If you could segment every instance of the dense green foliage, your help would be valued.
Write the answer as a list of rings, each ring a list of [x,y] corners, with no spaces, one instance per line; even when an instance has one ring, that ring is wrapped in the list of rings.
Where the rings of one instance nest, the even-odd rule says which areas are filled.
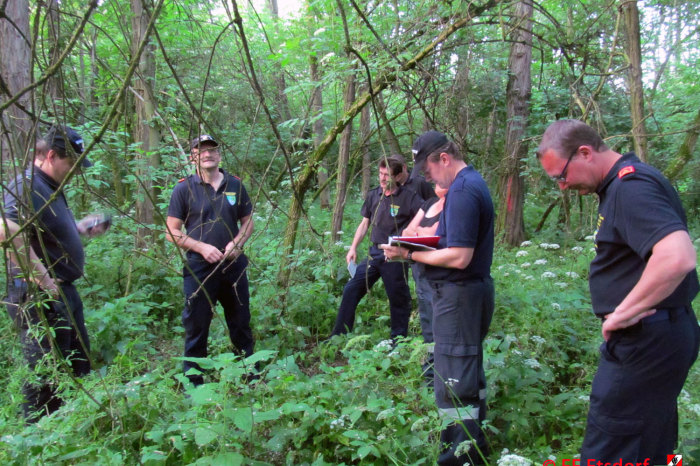
[[[113,213],[116,222],[108,235],[88,241],[86,275],[79,284],[86,305],[95,371],[78,383],[48,363],[44,369],[62,390],[67,405],[35,426],[25,426],[19,414],[22,382],[30,378],[8,318],[0,319],[2,362],[0,401],[0,462],[4,464],[432,464],[437,454],[440,420],[420,371],[426,349],[414,314],[411,337],[393,349],[382,343],[388,334],[388,304],[380,285],[360,305],[355,334],[322,343],[330,332],[347,275],[344,257],[358,219],[363,142],[367,142],[372,162],[389,153],[391,133],[406,156],[415,136],[427,128],[440,129],[456,141],[487,180],[498,205],[504,155],[510,30],[520,27],[512,18],[512,1],[496,1],[436,45],[436,37],[465,15],[468,8],[488,2],[403,0],[395,2],[306,0],[291,17],[276,18],[256,3],[206,0],[145,1],[148,11],[161,7],[150,39],[156,72],[146,79],[152,86],[156,116],[144,123],[160,132],[159,147],[146,152],[136,137],[138,92],[132,86],[119,93],[133,64],[132,1],[102,0],[55,74],[64,86],[58,96],[45,84],[34,89],[33,115],[44,123],[63,120],[83,133],[95,166],[70,182],[66,195],[77,216],[98,210]],[[532,157],[520,166],[526,187],[524,217],[531,243],[514,249],[498,245],[493,269],[498,306],[485,347],[489,385],[488,435],[494,464],[540,464],[547,458],[572,458],[580,445],[600,337],[599,324],[591,314],[587,282],[596,198],[559,193]],[[253,317],[258,353],[246,362],[232,355],[222,316],[213,321],[206,385],[194,390],[181,375],[182,327],[181,254],[163,239],[164,217],[172,186],[192,169],[187,159],[187,140],[205,131],[221,142],[225,168],[241,177],[254,201],[255,231],[248,245]],[[616,151],[631,150],[629,99],[618,1],[535,2],[531,93],[525,143],[531,152],[545,127],[556,118],[583,118],[597,128]],[[697,126],[694,118],[700,106],[700,3],[656,0],[639,3],[650,163],[663,170],[676,158],[682,143]],[[292,254],[282,244],[300,174],[319,167],[308,163],[317,142],[310,125],[321,120],[325,131],[344,121],[344,91],[350,74],[356,75],[358,96],[383,79],[389,84],[369,104],[369,140],[359,132],[359,115],[353,119],[344,232],[336,244],[330,239],[331,212],[318,208],[318,183],[300,195],[304,208]],[[30,1],[33,81],[45,78],[55,52],[65,50],[87,7],[78,0],[57,1],[60,29],[53,34],[45,2]],[[700,370],[696,364],[679,402],[682,453],[688,465],[700,459]],[[700,161],[693,145],[690,159],[673,181],[687,209],[693,238],[700,232]],[[154,220],[139,219],[138,208],[148,203],[140,186],[152,182]],[[335,137],[324,157],[333,188],[337,171]],[[0,173],[4,184],[30,150],[4,161]],[[321,87],[324,107],[315,114],[309,101],[315,87]],[[289,258],[290,284],[282,289],[278,275],[282,261]],[[428,47],[431,51],[406,72],[401,67]],[[310,57],[319,63],[319,80],[310,79]],[[250,382],[246,376],[257,360],[261,378]],[[235,23],[234,5],[241,9],[241,23]]]
[[[258,352],[245,362],[232,354],[222,317],[213,320],[209,358],[200,362],[208,371],[206,385],[194,389],[181,374],[182,329],[179,320],[182,299],[177,256],[166,269],[153,265],[163,252],[154,247],[138,257],[125,258],[120,249],[129,243],[129,225],[118,222],[114,231],[87,244],[89,261],[83,287],[96,370],[76,386],[62,371],[52,374],[68,402],[62,409],[34,426],[25,427],[19,413],[20,385],[27,376],[15,338],[4,338],[0,344],[5,357],[0,398],[0,461],[4,464],[48,463],[99,464],[432,464],[437,454],[439,422],[432,395],[421,374],[421,359],[426,355],[415,311],[411,322],[412,336],[393,349],[384,341],[388,335],[388,303],[380,285],[360,305],[355,334],[321,343],[331,329],[346,276],[343,258],[350,233],[345,231],[339,244],[329,244],[329,234],[308,232],[294,262],[295,280],[287,295],[288,307],[283,310],[275,280],[276,242],[283,227],[283,218],[268,217],[264,207],[254,214],[262,227],[249,246],[253,320]],[[600,341],[599,325],[591,313],[586,281],[588,263],[593,254],[591,242],[552,231],[539,235],[516,250],[498,249],[493,270],[497,292],[497,310],[485,345],[489,398],[488,435],[494,451],[490,461],[518,461],[515,453],[538,464],[548,457],[568,458],[577,452],[585,423],[587,399]],[[683,458],[698,458],[700,431],[700,371],[695,368],[680,401]],[[309,219],[317,225],[327,224],[329,214],[312,207]],[[256,361],[261,361],[260,380],[246,381],[246,375]],[[6,318],[2,320],[2,331],[9,336],[13,333]],[[360,210],[357,196],[348,211]]]

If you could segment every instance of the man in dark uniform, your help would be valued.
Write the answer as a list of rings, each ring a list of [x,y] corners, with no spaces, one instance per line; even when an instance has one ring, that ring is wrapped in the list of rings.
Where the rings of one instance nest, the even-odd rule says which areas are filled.
[[[479,423],[486,417],[486,382],[484,369],[482,344],[488,330],[494,310],[494,288],[490,272],[494,243],[494,212],[489,190],[481,175],[464,161],[463,156],[455,144],[448,141],[445,135],[436,131],[429,131],[418,138],[414,145],[415,161],[414,172],[426,171],[427,178],[448,191],[436,234],[440,237],[438,249],[433,251],[409,251],[403,248],[382,245],[388,260],[406,259],[426,264],[425,273],[432,289],[435,377],[434,381],[436,402],[442,416],[454,421],[441,432],[441,440],[445,446],[438,459],[438,464],[459,465],[466,463],[483,464],[487,453],[487,444]],[[469,441],[469,447],[458,455],[457,450],[461,443]]]
[[[92,166],[86,158],[78,159],[83,151],[83,141],[80,135],[69,127],[54,126],[36,144],[33,165],[11,182],[4,196],[4,212],[0,237],[3,242],[14,236],[11,244],[3,244],[9,257],[7,274],[8,298],[7,310],[19,331],[24,354],[32,370],[55,348],[55,357],[66,362],[76,376],[83,376],[90,371],[89,351],[90,345],[84,321],[83,304],[73,282],[82,276],[85,257],[80,235],[95,236],[104,232],[107,226],[101,225],[94,228],[97,215],[91,215],[76,223],[60,186],[77,163],[84,167]],[[40,375],[39,384],[25,383],[23,391],[26,400],[23,406],[25,418],[31,423],[59,408],[62,402],[52,383]]]
[[[547,127],[537,153],[541,166],[562,189],[571,189],[583,194],[597,193],[600,200],[595,238],[596,256],[590,266],[589,283],[594,314],[601,319],[603,339],[598,370],[593,381],[587,425],[581,453],[581,465],[591,459],[604,462],[638,463],[650,459],[651,464],[666,464],[666,455],[674,452],[677,440],[677,398],[698,352],[700,329],[690,303],[699,289],[696,269],[696,253],[688,233],[685,214],[676,191],[658,170],[639,161],[634,153],[620,154],[609,149],[595,130],[578,120],[560,120]]]
[[[344,287],[343,295],[334,327],[331,336],[343,334],[353,330],[356,308],[360,301],[381,276],[390,304],[391,330],[390,337],[395,338],[407,335],[411,306],[411,298],[407,280],[408,267],[406,263],[387,263],[378,245],[387,241],[389,236],[398,235],[418,211],[422,203],[420,196],[416,192],[404,188],[395,183],[394,179],[401,171],[402,165],[395,160],[382,158],[379,163],[379,178],[380,186],[369,192],[361,210],[363,218],[356,231],[346,258],[348,265],[357,261],[357,248],[371,227],[370,240],[372,244],[367,258],[357,265],[355,274]]]
[[[168,211],[166,238],[186,252],[187,261],[183,271],[185,300],[182,320],[185,331],[184,357],[201,358],[207,357],[207,341],[214,308],[218,300],[222,305],[231,341],[237,350],[247,357],[253,353],[254,341],[250,323],[249,290],[246,268],[249,263],[242,249],[253,231],[252,206],[248,193],[239,178],[229,174],[219,167],[221,159],[218,143],[209,135],[202,135],[191,142],[191,160],[197,172],[180,181],[173,191]],[[197,364],[186,360],[183,365],[185,373],[196,368],[188,376],[194,385],[203,384],[203,377]]]

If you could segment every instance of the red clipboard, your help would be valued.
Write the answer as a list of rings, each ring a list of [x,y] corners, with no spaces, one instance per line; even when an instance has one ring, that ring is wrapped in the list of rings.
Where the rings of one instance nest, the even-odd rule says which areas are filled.
[[[391,236],[389,239],[389,244],[393,246],[398,246],[415,251],[436,250],[440,236]]]

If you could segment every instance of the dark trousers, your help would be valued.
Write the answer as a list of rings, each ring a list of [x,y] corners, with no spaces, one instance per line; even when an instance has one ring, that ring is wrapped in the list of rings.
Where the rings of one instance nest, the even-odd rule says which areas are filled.
[[[581,452],[581,464],[585,464],[589,459],[605,462],[621,461],[635,463],[650,459],[650,464],[667,464],[666,455],[675,452],[678,430],[677,399],[693,363],[697,358],[700,339],[700,329],[692,307],[659,310],[636,325],[613,333],[608,341],[601,344],[598,370],[593,381],[586,431]]]
[[[217,302],[221,303],[231,342],[237,350],[247,357],[253,353],[254,340],[250,323],[249,288],[246,270],[248,262],[246,256],[240,256],[234,263],[225,263],[214,272],[214,267],[199,268],[194,274],[186,268],[184,272],[184,290],[186,301],[182,317],[182,321],[185,331],[184,357],[203,358],[208,356],[207,343],[214,308]],[[195,362],[185,361],[183,367],[185,373],[191,368],[201,369]],[[200,374],[188,376],[195,385],[203,384],[203,378]]]
[[[411,267],[415,284],[416,297],[417,301],[422,335],[425,343],[429,344],[428,351],[428,357],[423,366],[423,374],[431,386],[434,382],[434,353],[433,318],[432,301],[433,291],[429,281],[425,276],[423,267],[419,264],[413,263]]]
[[[88,356],[90,349],[89,338],[85,327],[82,301],[74,285],[67,283],[61,284],[61,296],[58,301],[48,301],[43,305],[28,301],[27,284],[24,280],[8,278],[8,300],[7,310],[19,333],[24,356],[33,371],[46,355],[53,354],[61,364],[67,364],[75,376],[82,376],[90,372],[90,364]],[[46,377],[39,375],[39,383],[24,383],[23,390],[25,400],[23,407],[24,414],[29,422],[34,422],[42,416],[58,409],[63,402],[56,392],[55,387]]]
[[[435,377],[434,382],[436,403],[441,415],[454,422],[441,432],[441,441],[444,447],[438,459],[438,465],[461,465],[468,461],[472,464],[483,464],[487,451],[487,443],[480,425],[486,416],[486,382],[483,360],[482,343],[488,331],[494,311],[494,290],[492,278],[455,282],[430,282],[433,289],[433,330],[435,342]],[[468,452],[459,456],[455,455],[457,447],[464,441],[471,441],[472,445]]]
[[[404,262],[387,262],[382,255],[375,255],[367,258],[358,264],[355,275],[345,286],[341,303],[333,330],[332,335],[345,334],[353,329],[357,305],[377,281],[381,278],[383,282],[390,303],[391,331],[391,337],[407,336],[409,319],[411,310],[411,299],[410,292],[407,282],[408,265]]]

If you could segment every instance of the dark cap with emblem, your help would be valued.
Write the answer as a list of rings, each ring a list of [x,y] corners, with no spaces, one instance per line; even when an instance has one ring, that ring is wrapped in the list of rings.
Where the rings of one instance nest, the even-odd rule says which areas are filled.
[[[423,170],[425,161],[432,152],[449,142],[444,133],[432,130],[424,133],[415,140],[412,149],[414,160],[414,166],[412,172],[412,177],[419,175]]]
[[[74,130],[68,126],[54,125],[47,132],[43,139],[51,149],[59,151],[64,155],[71,155],[67,148],[69,147],[75,155],[79,155],[83,153],[84,149],[84,143],[82,137]],[[87,158],[83,158],[80,166],[87,168],[93,165]],[[69,146],[65,145],[68,140]]]
[[[204,134],[192,140],[190,146],[190,150],[197,148],[207,143],[211,146],[216,147],[220,146],[218,143],[212,136]]]

